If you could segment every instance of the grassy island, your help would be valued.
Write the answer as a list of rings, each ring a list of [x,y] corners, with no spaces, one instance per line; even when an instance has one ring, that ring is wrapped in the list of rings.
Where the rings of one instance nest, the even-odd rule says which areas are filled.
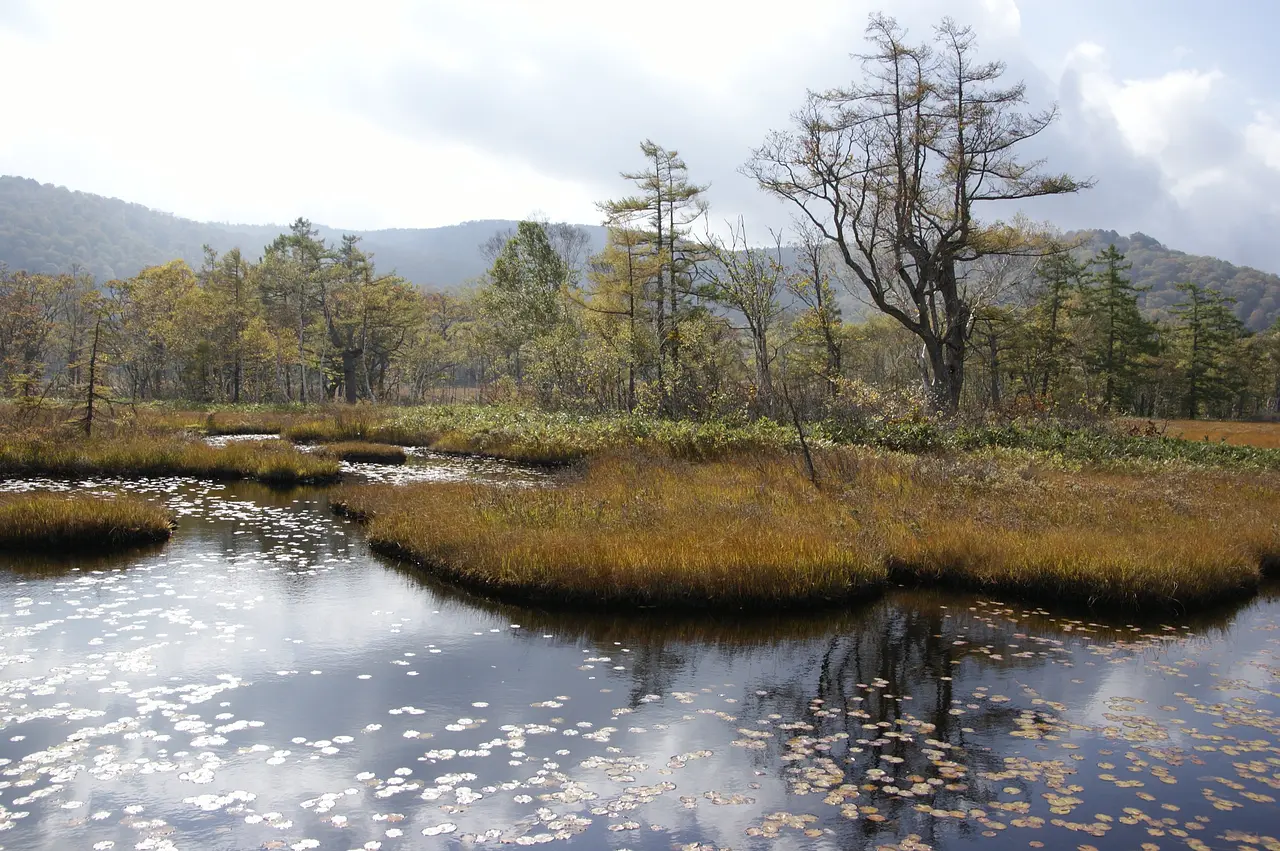
[[[167,540],[171,533],[171,517],[163,507],[145,499],[123,495],[110,498],[76,494],[40,493],[0,495],[0,550],[35,553],[58,552],[110,552]]]
[[[814,420],[797,429],[775,420],[735,418],[692,421],[620,413],[581,415],[510,405],[243,407],[211,410],[140,406],[127,420],[88,440],[50,424],[0,437],[0,476],[185,475],[218,479],[249,478],[282,485],[337,482],[341,461],[405,463],[407,446],[554,466],[545,488],[458,483],[342,485],[331,497],[335,508],[365,522],[373,546],[477,592],[522,603],[740,610],[835,604],[899,584],[962,588],[1050,604],[1061,601],[1125,610],[1183,611],[1251,593],[1267,574],[1280,573],[1280,450],[1269,445],[1280,425],[1231,426],[1233,439],[1181,439],[1147,423],[1118,420],[1066,423],[1044,417],[992,420],[918,416]],[[211,445],[202,438],[211,432],[281,436]]]
[[[346,441],[324,445],[319,454],[349,462],[362,462],[397,465],[406,463],[407,457],[403,447],[364,441]]]
[[[57,434],[36,433],[0,438],[0,476],[11,477],[49,476],[73,478],[98,475],[128,477],[181,475],[215,479],[253,479],[272,484],[286,485],[335,481],[338,476],[338,461],[334,458],[301,451],[281,440],[235,442],[222,446],[212,446],[200,440],[179,435],[123,432],[117,435],[86,439]]]
[[[365,521],[375,549],[414,561],[457,584],[498,597],[591,605],[773,608],[849,599],[895,582],[945,585],[1049,601],[1066,600],[1109,608],[1182,610],[1251,592],[1280,555],[1280,479],[1275,474],[1204,469],[1082,470],[1050,466],[1023,452],[928,457],[847,447],[816,455],[817,487],[795,457],[746,457],[699,463],[637,455],[601,456],[553,488],[517,489],[493,485],[424,483],[400,487],[380,485],[342,487],[331,498],[336,510]]]

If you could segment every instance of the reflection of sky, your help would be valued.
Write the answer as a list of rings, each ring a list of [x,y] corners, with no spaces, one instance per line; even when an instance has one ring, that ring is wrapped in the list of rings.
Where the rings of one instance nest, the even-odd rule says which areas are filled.
[[[576,848],[666,848],[694,842],[737,848],[842,848],[918,834],[943,847],[977,841],[1021,849],[1030,840],[1129,848],[1149,839],[1144,825],[1120,826],[1101,838],[1017,828],[990,803],[1026,800],[1046,819],[1045,779],[985,779],[1009,757],[1062,761],[1085,802],[1065,818],[1083,823],[1132,805],[1158,817],[1211,818],[1205,841],[1231,827],[1264,830],[1276,806],[1243,799],[1223,785],[1215,790],[1247,806],[1222,813],[1203,799],[1202,776],[1228,776],[1255,793],[1270,790],[1236,776],[1232,761],[1276,756],[1275,728],[1260,713],[1256,725],[1223,731],[1175,694],[1182,691],[1208,705],[1246,695],[1259,713],[1274,710],[1277,605],[1260,600],[1202,636],[1174,641],[1095,630],[970,599],[904,595],[843,613],[757,620],[639,618],[548,614],[471,600],[367,554],[356,526],[327,514],[322,491],[274,492],[255,486],[159,482],[133,486],[178,508],[182,523],[168,547],[120,561],[80,562],[73,570],[39,570],[30,562],[0,580],[0,709],[1,805],[13,824],[0,841],[11,848],[124,847],[292,847],[355,848],[379,840],[384,848],[455,847],[463,836],[496,831],[495,842],[565,835]],[[869,783],[868,769],[935,778],[938,768],[921,751],[932,736],[956,746],[949,754],[969,771],[962,788],[911,800],[863,787],[853,804],[876,808],[889,821],[850,820],[816,794],[791,794],[791,785],[830,754],[851,784]],[[1204,744],[1172,729],[1171,740],[1110,740],[1100,731],[1123,714],[1186,719],[1188,726],[1266,744],[1250,757],[1194,751],[1204,764],[1176,768],[1181,784],[1169,787],[1127,767],[1123,753]],[[1031,709],[1079,726],[1055,739],[1010,738],[1020,713]],[[771,813],[815,814],[811,837],[789,826],[774,840],[746,835]],[[862,725],[914,719],[939,725],[906,743]],[[1144,778],[1145,786],[1119,790],[1096,778],[1108,758],[1124,778]],[[938,819],[915,809],[923,802],[968,812],[965,819]],[[772,733],[763,750],[747,749],[739,728]],[[448,822],[458,829],[428,839],[421,830]],[[1225,693],[1214,686],[1235,678],[1253,686]],[[1006,826],[984,837],[988,815]],[[1147,704],[1117,705],[1116,697],[1141,698]],[[579,787],[593,797],[560,800]],[[868,711],[866,720],[832,708]],[[778,729],[799,720],[813,729]],[[583,830],[564,817],[592,820]]]

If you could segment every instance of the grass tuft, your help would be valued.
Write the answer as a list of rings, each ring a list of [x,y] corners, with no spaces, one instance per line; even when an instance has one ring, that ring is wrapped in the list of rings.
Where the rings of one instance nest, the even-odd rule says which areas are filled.
[[[27,493],[0,496],[0,549],[30,552],[109,552],[167,540],[171,533],[171,517],[163,507],[142,498],[127,496],[107,497],[42,493]]]
[[[0,439],[0,475],[12,477],[37,476],[76,477],[99,475],[134,477],[181,475],[215,479],[255,479],[275,484],[295,484],[334,481],[339,477],[338,463],[335,459],[302,452],[286,442],[278,440],[241,441],[218,447],[208,445],[202,441],[172,436],[130,436],[84,440],[72,442],[56,435],[23,435]]]
[[[362,441],[345,441],[326,445],[320,450],[320,454],[350,462],[365,462],[383,464],[404,464],[407,459],[404,449],[399,446]]]

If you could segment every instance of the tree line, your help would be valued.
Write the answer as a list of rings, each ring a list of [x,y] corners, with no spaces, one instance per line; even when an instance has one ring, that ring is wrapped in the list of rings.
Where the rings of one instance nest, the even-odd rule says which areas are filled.
[[[1054,121],[1055,111],[1026,112],[1023,84],[1003,85],[1003,64],[976,60],[973,32],[944,19],[931,41],[912,45],[892,18],[871,16],[863,80],[845,89],[811,93],[787,130],[772,133],[741,169],[766,192],[790,203],[796,222],[767,246],[750,245],[744,220],[711,226],[706,186],[696,182],[679,152],[645,140],[638,169],[622,173],[633,193],[598,204],[609,241],[593,256],[585,232],[569,225],[529,220],[483,244],[488,272],[461,294],[422,292],[397,275],[381,273],[354,235],[331,244],[301,217],[254,258],[207,249],[198,269],[178,259],[99,286],[87,275],[0,271],[0,381],[7,394],[25,400],[44,398],[293,402],[524,398],[557,409],[646,411],[669,416],[784,415],[904,399],[935,411],[1056,405],[1149,416],[1248,416],[1280,411],[1280,326],[1252,334],[1235,317],[1229,297],[1197,280],[1181,282],[1159,321],[1149,318],[1124,256],[1114,245],[1081,261],[1070,241],[1020,216],[1008,222],[978,215],[986,206],[1083,191],[1091,182],[1048,172],[1015,152]],[[865,305],[871,318],[845,318],[851,300]]]

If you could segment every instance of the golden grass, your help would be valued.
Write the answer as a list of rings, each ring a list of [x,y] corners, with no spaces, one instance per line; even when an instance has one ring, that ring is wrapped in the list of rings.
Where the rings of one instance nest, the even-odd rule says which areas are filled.
[[[362,441],[344,441],[323,446],[318,452],[323,455],[351,462],[366,462],[384,464],[404,464],[407,459],[404,449],[399,446]]]
[[[883,581],[884,571],[873,550],[859,548],[857,530],[837,504],[821,498],[787,466],[771,463],[753,467],[718,463],[703,465],[606,459],[591,466],[584,480],[555,489],[518,489],[476,484],[439,484],[431,487],[361,486],[345,488],[331,500],[338,509],[370,519],[369,535],[374,546],[421,561],[461,584],[490,593],[535,600],[644,605],[767,605],[847,598]]]
[[[1272,449],[1280,448],[1280,422],[1203,421],[1197,420],[1173,420],[1165,423],[1167,435],[1193,441],[1224,442],[1230,444]]]
[[[45,493],[0,495],[0,549],[28,552],[113,551],[166,540],[171,534],[171,518],[163,507],[142,498],[127,496],[107,497]]]
[[[0,439],[0,474],[11,477],[36,476],[80,477],[90,475],[139,476],[183,475],[216,479],[255,479],[276,485],[331,481],[338,477],[338,463],[335,459],[302,452],[286,442],[278,440],[234,442],[222,447],[210,446],[202,441],[172,436],[141,435],[77,440],[64,434],[11,435]]]
[[[583,476],[549,489],[517,489],[475,484],[343,487],[332,500],[337,509],[367,520],[374,547],[419,562],[457,583],[493,596],[551,602],[767,608],[849,598],[890,580],[965,587],[1028,598],[1125,608],[1186,609],[1249,592],[1280,557],[1280,475],[1182,470],[1136,472],[1043,470],[1021,458],[986,456],[929,458],[844,449],[819,454],[822,489],[812,487],[793,460],[772,458],[694,464],[649,458],[608,456],[592,461]]]

